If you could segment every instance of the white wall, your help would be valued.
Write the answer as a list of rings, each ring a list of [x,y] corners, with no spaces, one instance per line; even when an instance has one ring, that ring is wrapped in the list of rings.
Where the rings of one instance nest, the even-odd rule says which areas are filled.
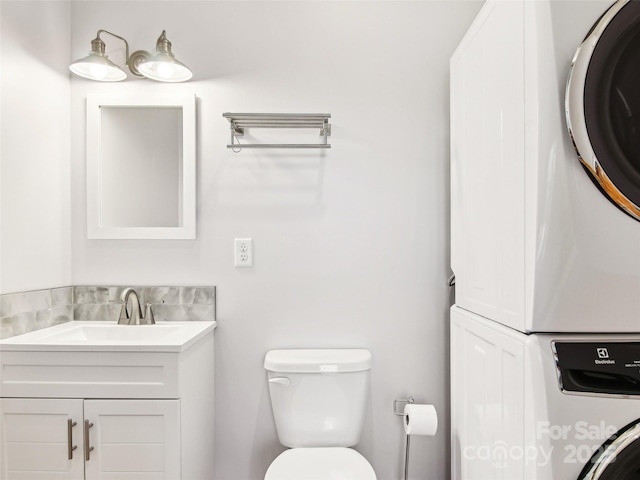
[[[70,180],[69,137],[70,85],[68,71],[70,44],[70,2],[46,1],[4,1],[0,3],[0,106],[0,277],[0,293],[5,293],[68,285],[71,279],[70,230]]]
[[[448,241],[448,58],[479,9],[480,1],[346,2],[106,2],[94,1],[71,3],[72,58],[84,57],[97,30],[103,28],[129,39],[132,49],[151,49],[164,28],[178,58],[193,68],[196,77],[188,84],[166,85],[131,78],[115,86],[73,78],[71,106],[72,210],[72,279],[74,284],[205,284],[218,286],[218,319],[216,364],[217,480],[259,480],[281,448],[276,439],[262,363],[266,350],[284,347],[367,347],[374,357],[370,406],[363,440],[358,448],[372,463],[380,480],[401,479],[403,438],[401,419],[392,414],[392,399],[412,395],[420,402],[435,403],[443,424],[435,438],[417,438],[412,442],[411,479],[443,479],[448,477]],[[121,91],[194,92],[198,97],[198,238],[194,241],[86,241],[84,98],[89,93]],[[226,149],[229,129],[221,113],[226,112],[327,112],[332,114],[331,151],[244,151],[237,155]],[[233,268],[233,237],[253,237],[255,265],[251,270]],[[122,65],[122,43],[104,36],[111,59]]]

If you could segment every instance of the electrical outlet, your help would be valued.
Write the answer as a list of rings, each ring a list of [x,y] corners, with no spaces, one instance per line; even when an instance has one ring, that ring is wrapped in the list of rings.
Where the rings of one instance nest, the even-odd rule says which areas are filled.
[[[253,263],[253,251],[252,238],[235,238],[234,241],[234,263],[235,267],[252,267]]]

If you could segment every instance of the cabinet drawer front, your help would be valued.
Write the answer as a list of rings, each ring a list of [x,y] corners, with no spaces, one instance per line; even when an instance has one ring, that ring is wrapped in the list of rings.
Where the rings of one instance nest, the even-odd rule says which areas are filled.
[[[0,397],[96,398],[178,398],[178,361],[177,354],[169,353],[126,352],[106,352],[98,356],[93,352],[76,352],[72,354],[65,352],[2,352],[0,359]]]

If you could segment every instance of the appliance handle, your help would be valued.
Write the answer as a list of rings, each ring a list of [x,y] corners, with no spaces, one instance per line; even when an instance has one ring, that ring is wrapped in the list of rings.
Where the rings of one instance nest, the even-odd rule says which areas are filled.
[[[287,377],[273,377],[268,380],[270,385],[271,384],[277,384],[286,387],[290,386],[291,382],[289,378]]]

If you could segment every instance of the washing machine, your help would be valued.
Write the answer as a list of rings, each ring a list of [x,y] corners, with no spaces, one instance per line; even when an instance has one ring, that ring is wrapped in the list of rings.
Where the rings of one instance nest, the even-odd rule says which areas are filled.
[[[453,306],[451,313],[452,439],[452,480],[640,480],[640,334],[525,334]]]
[[[630,333],[640,331],[640,124],[640,20],[640,1],[562,0],[488,0],[451,57],[451,265],[456,278],[456,305],[522,332]]]

